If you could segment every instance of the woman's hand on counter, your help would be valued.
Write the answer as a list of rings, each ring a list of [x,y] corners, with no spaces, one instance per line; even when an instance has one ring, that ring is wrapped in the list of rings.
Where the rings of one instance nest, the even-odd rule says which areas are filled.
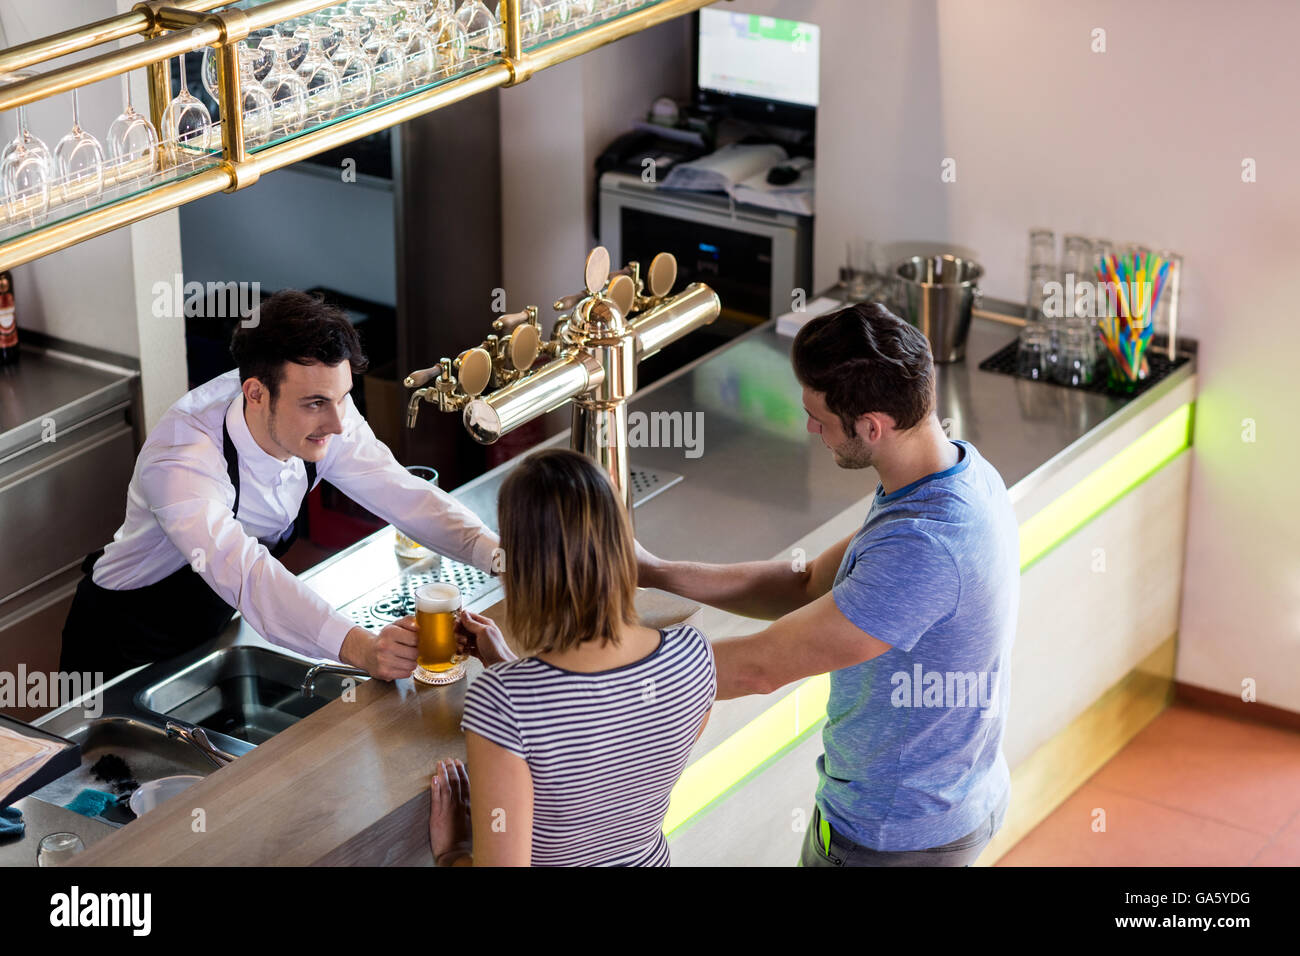
[[[440,760],[431,780],[431,809],[429,825],[430,844],[435,863],[439,866],[472,865],[472,835],[469,779],[464,763],[456,758],[450,761]]]
[[[516,659],[517,655],[508,646],[499,628],[491,618],[465,610],[461,610],[456,629],[459,653],[467,653],[479,658],[485,666]]]
[[[418,633],[414,615],[409,615],[385,626],[377,635],[366,629],[358,626],[349,631],[340,650],[339,658],[344,663],[365,669],[371,676],[383,680],[392,680],[409,677],[417,665]]]

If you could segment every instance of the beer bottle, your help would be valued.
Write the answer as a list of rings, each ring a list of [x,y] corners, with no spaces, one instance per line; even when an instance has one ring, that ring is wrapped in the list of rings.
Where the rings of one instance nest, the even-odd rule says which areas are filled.
[[[11,275],[8,271],[0,273],[0,366],[17,362],[19,355],[18,336],[15,313],[15,305]]]

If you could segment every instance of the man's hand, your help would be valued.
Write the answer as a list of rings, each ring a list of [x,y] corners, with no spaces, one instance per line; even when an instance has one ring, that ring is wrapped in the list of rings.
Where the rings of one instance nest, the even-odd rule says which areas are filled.
[[[638,586],[649,588],[660,587],[660,574],[665,562],[651,553],[638,541],[634,540],[635,550],[638,569]]]
[[[373,677],[383,680],[392,680],[409,677],[417,666],[418,632],[413,614],[385,626],[377,636],[365,628],[355,627],[347,634],[340,650],[340,661],[364,669]]]
[[[493,619],[462,609],[457,622],[456,631],[458,642],[458,653],[467,653],[480,658],[486,667],[498,662],[513,660],[518,657],[509,647]]]

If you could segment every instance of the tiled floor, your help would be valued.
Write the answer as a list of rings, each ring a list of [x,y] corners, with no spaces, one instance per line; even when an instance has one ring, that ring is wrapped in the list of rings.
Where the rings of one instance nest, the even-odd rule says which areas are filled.
[[[1163,713],[996,864],[1000,866],[1158,866],[1213,865],[1300,866],[1300,732],[1245,722],[1176,704]]]

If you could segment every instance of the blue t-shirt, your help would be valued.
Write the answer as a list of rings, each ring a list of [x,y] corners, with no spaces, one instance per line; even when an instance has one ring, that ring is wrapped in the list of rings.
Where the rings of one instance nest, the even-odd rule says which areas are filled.
[[[914,850],[947,844],[977,829],[1010,790],[1009,772],[1001,746],[1009,698],[1009,667],[1019,601],[1019,526],[1001,475],[967,442],[954,441],[961,455],[956,465],[885,495],[879,486],[864,524],[848,546],[831,591],[837,606],[850,621],[892,649],[870,661],[832,672],[816,803],[834,830],[859,844],[879,850]]]

